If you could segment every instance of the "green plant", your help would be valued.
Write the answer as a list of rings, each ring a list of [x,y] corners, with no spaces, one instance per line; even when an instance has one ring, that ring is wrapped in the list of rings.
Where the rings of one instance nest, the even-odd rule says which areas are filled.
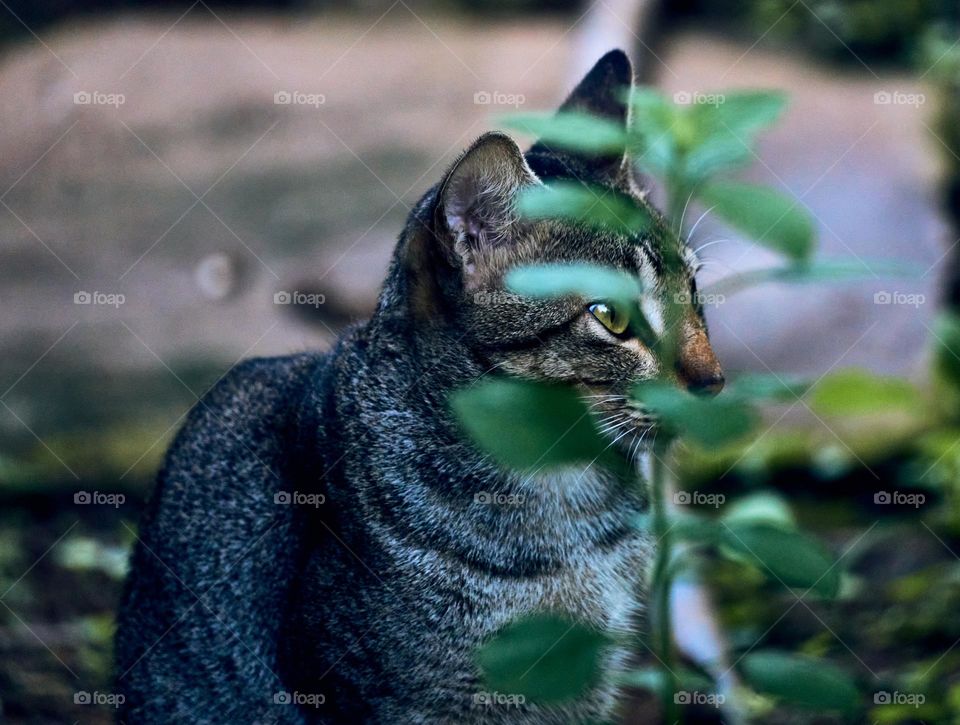
[[[741,377],[716,399],[694,397],[664,378],[636,386],[633,399],[657,416],[659,431],[652,450],[652,479],[639,482],[628,464],[598,433],[586,406],[574,390],[512,379],[488,378],[454,396],[453,408],[477,443],[506,466],[527,470],[574,465],[607,465],[620,472],[624,485],[648,486],[652,510],[637,526],[650,530],[659,544],[651,584],[653,644],[660,667],[623,674],[624,682],[660,692],[665,721],[677,722],[682,716],[673,696],[688,679],[702,683],[703,676],[679,667],[671,634],[670,589],[674,580],[702,560],[716,557],[753,571],[805,597],[832,599],[841,591],[842,568],[818,540],[802,530],[776,491],[741,492],[723,515],[679,514],[668,502],[667,460],[681,446],[686,460],[700,461],[705,469],[720,460],[739,462],[761,437],[759,407],[798,399],[809,392],[806,385],[773,374]],[[786,101],[781,94],[757,92],[714,94],[703,103],[676,105],[652,90],[640,90],[632,99],[634,125],[625,133],[603,120],[569,112],[546,117],[529,114],[507,117],[506,125],[540,136],[552,144],[589,154],[619,153],[629,149],[643,171],[660,181],[667,199],[666,215],[672,235],[684,234],[684,211],[691,198],[699,199],[724,221],[784,258],[783,265],[721,281],[719,288],[730,291],[771,280],[801,281],[843,279],[857,274],[857,264],[813,262],[814,228],[807,213],[796,202],[768,188],[729,180],[725,175],[752,162],[755,136],[779,117]],[[573,696],[595,675],[606,635],[546,613],[516,623],[485,645],[477,658],[492,686],[510,687],[535,701],[547,702]],[[812,406],[822,414],[862,422],[864,414],[894,416],[898,425],[883,441],[919,439],[949,461],[952,410],[906,381],[846,371],[825,377],[809,393]],[[514,293],[532,297],[578,295],[587,301],[608,300],[628,310],[632,333],[654,349],[667,370],[675,347],[676,312],[668,313],[664,333],[658,337],[640,310],[641,282],[619,271],[581,265],[519,268],[508,274],[507,285]],[[842,669],[783,651],[754,650],[742,659],[739,669],[749,686],[777,701],[847,715],[862,707],[856,685]],[[532,217],[559,217],[640,235],[656,221],[614,192],[573,181],[531,190],[520,200],[520,213]],[[954,397],[960,388],[960,324],[945,320],[939,332],[938,377]],[[556,643],[551,635],[559,626],[577,633],[557,667],[537,658]],[[819,453],[800,438],[797,453],[807,464]],[[671,244],[664,245],[665,265],[678,264]]]

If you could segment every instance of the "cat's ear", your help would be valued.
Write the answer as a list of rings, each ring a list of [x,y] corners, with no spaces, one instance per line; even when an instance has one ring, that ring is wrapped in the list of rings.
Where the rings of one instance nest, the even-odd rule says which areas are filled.
[[[559,112],[577,112],[590,114],[613,122],[626,129],[629,122],[629,110],[628,97],[633,85],[633,68],[628,56],[620,49],[609,52],[599,59],[559,108]],[[626,175],[629,170],[625,153],[599,157],[586,155],[555,148],[541,141],[535,144],[528,153],[531,166],[538,172],[546,176],[571,176],[587,182],[594,181],[617,184],[626,182]]]
[[[517,219],[516,210],[517,197],[525,187],[541,183],[529,167],[518,145],[506,134],[493,132],[481,137],[455,162],[438,187],[429,208],[421,210],[416,223],[409,228],[402,253],[409,283],[409,297],[412,311],[419,319],[431,319],[443,315],[450,305],[446,301],[480,285],[486,262],[510,253]]]
[[[580,82],[560,107],[560,111],[579,111],[602,117],[625,126],[628,118],[627,92],[633,83],[633,70],[631,62],[624,51],[617,49],[609,52],[599,59],[593,67]]]
[[[449,260],[459,267],[467,278],[474,273],[476,260],[482,251],[502,247],[510,242],[512,229],[516,221],[515,207],[518,194],[523,188],[541,183],[528,165],[521,150],[511,138],[503,133],[491,132],[482,136],[464,153],[447,174],[439,189],[435,223]]]

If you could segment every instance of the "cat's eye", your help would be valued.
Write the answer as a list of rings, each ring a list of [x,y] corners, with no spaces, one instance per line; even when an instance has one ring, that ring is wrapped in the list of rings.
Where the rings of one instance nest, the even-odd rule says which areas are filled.
[[[629,316],[616,307],[605,303],[595,303],[588,306],[588,311],[608,329],[612,333],[616,335],[621,335],[626,332],[629,326]]]

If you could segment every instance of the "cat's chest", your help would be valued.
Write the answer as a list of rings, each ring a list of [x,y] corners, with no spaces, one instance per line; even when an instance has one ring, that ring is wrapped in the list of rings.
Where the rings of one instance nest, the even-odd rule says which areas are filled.
[[[630,626],[640,602],[647,571],[653,558],[652,540],[634,527],[640,504],[637,500],[611,488],[611,484],[591,470],[566,472],[527,482],[526,495],[521,504],[523,515],[513,520],[512,525],[504,527],[501,545],[521,547],[521,559],[529,561],[546,551],[559,563],[547,571],[532,576],[508,577],[492,575],[482,579],[488,590],[481,595],[479,606],[487,609],[491,618],[509,620],[525,612],[542,611],[560,612],[606,629],[623,630]]]
[[[508,620],[521,613],[536,611],[548,611],[562,613],[578,620],[587,622],[602,629],[626,631],[632,627],[641,599],[652,547],[649,541],[638,534],[625,538],[609,549],[585,551],[580,555],[571,557],[567,564],[556,572],[518,583],[499,605],[497,614]]]

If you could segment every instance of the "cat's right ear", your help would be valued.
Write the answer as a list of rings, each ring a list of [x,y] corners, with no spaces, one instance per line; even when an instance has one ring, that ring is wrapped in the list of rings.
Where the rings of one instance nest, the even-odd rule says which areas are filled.
[[[562,112],[578,112],[602,118],[626,130],[629,125],[628,95],[633,87],[633,68],[628,56],[621,50],[612,50],[600,58],[570,94],[558,110]],[[599,182],[629,187],[630,169],[625,153],[608,156],[588,155],[553,146],[540,140],[528,151],[528,158],[535,169],[546,177],[572,177],[587,182]]]

